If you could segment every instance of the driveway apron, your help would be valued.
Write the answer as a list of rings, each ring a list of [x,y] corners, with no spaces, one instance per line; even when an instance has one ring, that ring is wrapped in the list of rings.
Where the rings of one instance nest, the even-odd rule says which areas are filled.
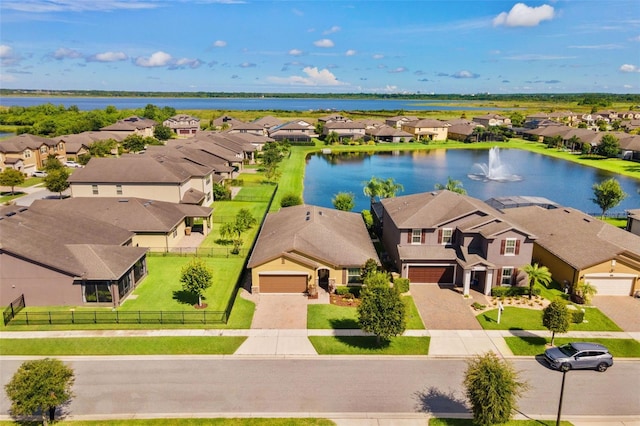
[[[412,295],[416,306],[421,316],[425,326],[429,330],[482,330],[470,307],[474,300],[470,298],[465,299],[462,294],[450,287],[441,287],[436,284],[411,284],[410,289]]]
[[[632,297],[618,296],[594,296],[592,304],[598,308],[601,312],[607,316],[626,332],[640,332],[640,300]]]
[[[251,327],[253,329],[306,329],[307,325],[307,297],[302,294],[260,294],[257,303]]]

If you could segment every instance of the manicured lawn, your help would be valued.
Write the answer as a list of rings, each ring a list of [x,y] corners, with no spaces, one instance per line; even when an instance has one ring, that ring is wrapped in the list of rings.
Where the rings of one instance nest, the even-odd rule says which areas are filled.
[[[542,324],[542,310],[513,307],[507,306],[502,313],[500,325],[497,323],[498,309],[486,311],[476,316],[476,317],[483,329],[494,330],[547,330]],[[623,331],[616,324],[603,314],[596,308],[585,308],[585,322],[578,324],[571,324],[570,331]]]
[[[514,355],[530,356],[541,354],[548,348],[547,344],[550,343],[550,339],[546,339],[541,337],[508,337],[504,339]],[[633,358],[640,358],[640,342],[632,339],[594,338],[583,339],[590,342],[602,344],[608,348],[614,357]],[[561,334],[556,334],[553,345],[558,346],[563,344],[580,340],[575,338],[557,337]]]
[[[430,418],[428,425],[431,426],[470,426],[474,424],[471,419],[461,419],[439,418]],[[556,425],[556,420],[512,420],[506,423],[503,423],[499,426],[539,426],[543,425],[552,426]],[[559,425],[566,426],[570,426],[574,424],[567,421],[561,421]]]
[[[56,420],[55,424],[61,426],[168,426],[198,426],[202,425],[209,426],[327,426],[336,425],[333,421],[327,419],[309,418],[216,418],[212,419],[208,418],[165,418],[161,419],[136,419],[81,421]],[[23,422],[17,423],[9,421],[0,421],[0,425],[5,426],[20,424],[21,425],[39,425],[43,423],[39,422]]]
[[[388,342],[384,342],[378,347],[374,336],[309,336],[309,339],[319,355],[428,355],[430,337],[403,337],[405,336],[394,337]]]
[[[203,354],[233,354],[246,338],[242,336],[236,337],[172,337],[107,337],[65,338],[23,339],[0,339],[0,355],[47,355],[51,356],[76,355],[170,355]]]
[[[307,324],[307,329],[359,329],[357,308],[340,306],[329,304],[317,304],[313,305],[308,305]],[[413,301],[413,298],[409,296],[403,296],[402,300],[407,308],[407,329],[424,329],[424,326]]]

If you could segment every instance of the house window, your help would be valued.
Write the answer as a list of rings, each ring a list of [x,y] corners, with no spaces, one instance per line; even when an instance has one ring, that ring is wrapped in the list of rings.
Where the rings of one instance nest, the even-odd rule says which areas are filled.
[[[414,244],[421,244],[422,238],[422,230],[420,229],[412,229],[411,243]]]
[[[121,195],[123,194],[122,185],[116,185],[116,191],[117,195]]]
[[[40,152],[43,154],[47,153],[48,150],[46,146],[42,146],[40,149]]]
[[[173,238],[176,238],[177,236],[177,229],[176,227],[173,231],[173,235],[172,233]]]
[[[112,295],[110,289],[110,285],[107,283],[102,283],[96,284],[90,283],[84,285],[84,295],[85,303],[108,303],[112,302]]]
[[[361,282],[361,269],[359,268],[348,268],[347,271],[347,282],[350,283],[357,283]]]
[[[24,153],[24,157],[27,158],[31,158],[32,154],[31,150],[25,150]]]
[[[446,245],[451,244],[452,242],[452,236],[453,232],[452,228],[443,228],[442,231],[442,235],[441,244]]]
[[[99,194],[98,185],[92,185],[92,193],[93,195],[97,195]]]
[[[502,270],[501,280],[500,285],[503,286],[511,286],[512,284],[513,267],[503,267]]]
[[[505,242],[503,254],[506,255],[512,256],[517,254],[517,239],[513,238],[509,238],[505,240]]]

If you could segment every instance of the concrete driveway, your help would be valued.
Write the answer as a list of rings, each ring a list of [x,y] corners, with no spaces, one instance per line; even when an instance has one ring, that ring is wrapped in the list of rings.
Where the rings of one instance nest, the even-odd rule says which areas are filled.
[[[410,291],[416,306],[421,316],[425,326],[429,330],[480,330],[482,329],[469,306],[477,297],[479,302],[485,304],[484,296],[474,292],[473,298],[465,299],[462,294],[451,287],[441,287],[436,284],[410,284]]]
[[[306,295],[300,294],[260,294],[256,303],[256,307],[251,327],[253,329],[307,329],[307,307],[308,299]]]
[[[627,332],[640,332],[640,299],[636,299],[631,297],[619,296],[594,296],[592,303],[598,308],[621,328]]]

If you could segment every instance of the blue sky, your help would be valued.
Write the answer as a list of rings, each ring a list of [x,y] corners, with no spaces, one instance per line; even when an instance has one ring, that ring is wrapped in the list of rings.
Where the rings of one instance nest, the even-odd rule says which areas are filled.
[[[640,4],[638,0],[511,1],[491,0],[443,1],[417,0],[410,1],[326,0],[288,1],[236,0],[1,0],[0,5],[0,87],[19,89],[79,89],[157,91],[359,93],[562,93],[589,92],[640,93]]]

